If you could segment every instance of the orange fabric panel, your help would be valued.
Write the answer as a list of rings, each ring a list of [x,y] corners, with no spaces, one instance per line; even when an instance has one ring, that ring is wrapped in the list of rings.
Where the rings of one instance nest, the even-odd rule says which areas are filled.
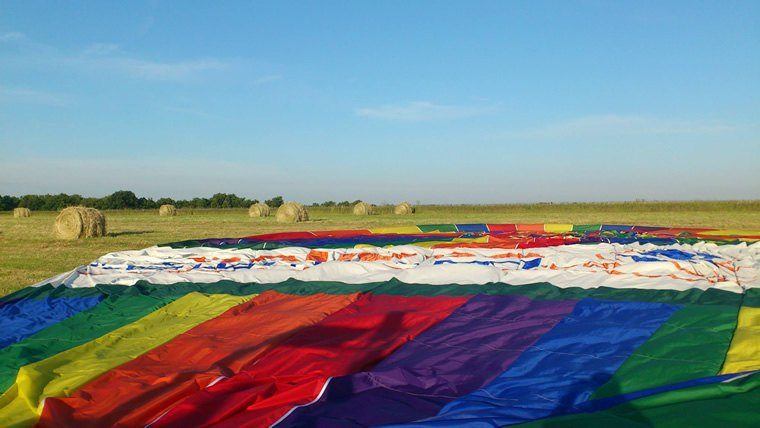
[[[111,426],[116,425],[143,426],[164,412],[180,400],[204,388],[221,376],[231,376],[289,337],[302,327],[312,325],[357,300],[358,294],[340,295],[317,294],[305,296],[286,295],[272,291],[268,291],[247,302],[231,309],[216,318],[203,323],[163,345],[106,373],[84,386],[67,398],[47,398],[38,426]]]
[[[528,232],[544,234],[544,226],[543,222],[538,224],[518,224],[516,225],[518,233],[519,232]]]

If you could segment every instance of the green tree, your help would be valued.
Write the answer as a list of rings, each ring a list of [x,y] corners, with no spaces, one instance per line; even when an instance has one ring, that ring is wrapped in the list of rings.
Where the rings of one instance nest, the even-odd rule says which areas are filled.
[[[18,206],[19,202],[19,198],[14,196],[4,195],[0,197],[0,210],[7,211],[12,210]]]
[[[126,209],[130,208],[134,209],[139,207],[139,201],[136,195],[131,191],[118,191],[104,198],[104,204],[105,208],[110,209]]]
[[[276,196],[264,202],[270,207],[273,208],[277,208],[283,205],[284,201],[282,196]]]

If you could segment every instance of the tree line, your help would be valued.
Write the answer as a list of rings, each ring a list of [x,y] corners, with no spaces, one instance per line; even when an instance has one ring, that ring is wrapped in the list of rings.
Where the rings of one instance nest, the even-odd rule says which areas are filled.
[[[8,211],[18,207],[24,207],[34,211],[57,211],[69,206],[85,206],[100,209],[155,209],[165,204],[170,204],[180,208],[247,208],[251,205],[260,201],[256,199],[249,199],[232,194],[222,193],[217,193],[209,198],[175,199],[165,197],[156,199],[136,196],[133,191],[118,191],[102,198],[86,197],[77,194],[37,195],[24,195],[19,197],[7,195],[0,196],[0,211]],[[330,201],[312,204],[313,206],[332,207],[348,207],[356,204],[359,200],[351,202],[347,201],[338,202]],[[276,196],[263,201],[272,208],[276,208],[284,203],[283,196]]]
[[[48,194],[44,195],[24,195],[19,197],[7,195],[0,196],[0,210],[7,211],[19,207],[24,207],[34,211],[57,211],[69,206],[85,206],[100,209],[155,209],[164,204],[170,204],[180,208],[246,208],[255,203],[260,202],[256,199],[249,199],[232,194],[222,193],[215,194],[210,198],[176,199],[165,197],[156,199],[136,196],[133,191],[118,191],[102,198],[86,197],[76,194],[71,195],[62,193],[55,195]],[[277,207],[283,203],[283,197],[277,196],[266,201],[271,207]]]

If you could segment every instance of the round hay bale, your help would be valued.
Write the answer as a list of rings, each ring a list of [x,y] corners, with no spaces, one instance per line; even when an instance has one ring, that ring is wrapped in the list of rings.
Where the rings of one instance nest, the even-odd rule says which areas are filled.
[[[271,213],[270,207],[265,203],[259,203],[251,205],[248,212],[250,217],[268,217]]]
[[[28,208],[22,207],[17,207],[19,208],[14,208],[13,213],[13,217],[16,218],[24,218],[29,217],[31,216],[31,212]]]
[[[174,205],[168,204],[164,204],[166,205],[161,205],[159,209],[159,215],[162,216],[174,216],[178,215],[178,211],[176,207]]]
[[[407,202],[402,202],[394,207],[394,214],[399,215],[408,215],[412,214],[416,211],[415,210],[413,206]]]
[[[375,206],[367,203],[359,201],[353,208],[353,215],[371,215],[375,214]]]
[[[105,236],[106,232],[106,220],[104,215],[96,209],[76,206],[63,209],[56,218],[54,226],[54,234],[58,239],[72,240],[84,238]]]
[[[309,220],[308,213],[304,207],[300,204],[295,202],[286,202],[277,209],[276,216],[276,222],[287,223],[293,223],[305,221]]]

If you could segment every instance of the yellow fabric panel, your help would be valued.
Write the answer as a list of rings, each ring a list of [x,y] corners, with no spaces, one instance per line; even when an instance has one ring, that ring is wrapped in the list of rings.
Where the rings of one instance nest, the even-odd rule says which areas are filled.
[[[760,369],[760,308],[750,307],[741,307],[738,318],[736,329],[722,369],[721,374],[727,374]]]
[[[16,381],[0,398],[0,427],[33,426],[42,410],[42,402],[45,397],[68,395],[82,385],[111,369],[128,361],[170,340],[176,336],[205,321],[215,317],[232,307],[250,299],[255,296],[208,295],[193,292],[136,321],[99,338],[46,359],[20,368]]]
[[[714,230],[699,232],[698,235],[713,236],[735,236],[739,237],[744,236],[760,236],[760,230],[738,229],[721,229],[719,230]]]
[[[440,244],[447,243],[451,241],[426,241],[424,242],[420,242],[414,243],[414,245],[419,247],[426,248],[430,248],[435,245]]]
[[[552,233],[562,233],[571,232],[574,225],[570,224],[545,224],[544,227],[545,232]]]
[[[382,227],[369,229],[371,233],[376,234],[419,234],[423,232],[416,226],[391,226],[389,227]]]

